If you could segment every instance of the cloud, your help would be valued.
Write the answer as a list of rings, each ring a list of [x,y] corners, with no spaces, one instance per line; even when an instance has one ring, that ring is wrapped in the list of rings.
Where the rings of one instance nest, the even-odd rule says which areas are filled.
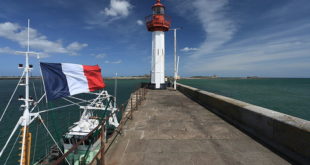
[[[121,64],[122,62],[122,60],[112,61],[110,61],[106,60],[105,63],[108,64]]]
[[[214,51],[212,56],[206,56],[195,59],[189,58],[185,65],[185,70],[189,71],[192,74],[207,74],[205,73],[213,74],[213,73],[225,75],[231,75],[244,76],[261,74],[257,76],[275,76],[279,75],[295,77],[306,76],[300,70],[310,70],[310,36],[307,29],[309,29],[310,25],[305,25],[302,27],[290,28],[290,30],[274,32],[265,32],[262,34],[257,34],[229,45],[220,50]]]
[[[101,13],[107,16],[118,17],[127,17],[129,15],[130,11],[130,10],[132,7],[132,6],[128,1],[124,0],[111,0],[110,2],[110,6],[109,8],[105,8]]]
[[[247,76],[252,75],[263,76],[304,77],[310,77],[308,70],[310,70],[310,35],[309,33],[310,25],[309,21],[299,15],[293,10],[285,10],[292,8],[287,6],[279,5],[280,9],[276,7],[272,7],[272,12],[261,13],[261,18],[255,15],[259,22],[252,29],[252,25],[246,24],[251,21],[245,19],[252,19],[253,13],[248,11],[238,11],[248,17],[239,17],[246,20],[237,20],[245,23],[239,24],[230,16],[236,11],[230,11],[229,4],[233,1],[223,0],[193,0],[189,7],[183,5],[185,12],[189,8],[195,8],[195,13],[189,16],[196,15],[198,20],[201,24],[207,38],[202,42],[198,50],[192,51],[190,47],[186,47],[181,50],[190,53],[181,59],[181,65],[180,72],[187,75],[207,75],[216,74],[222,76]],[[302,9],[299,14],[310,10]],[[300,6],[300,4],[292,3],[295,5]],[[243,28],[242,32],[237,30]],[[234,34],[239,33],[241,37]],[[190,1],[185,0],[185,4]],[[181,15],[186,13],[180,12]]]
[[[0,48],[0,54],[11,54],[15,53],[15,51],[8,47],[3,47],[5,48]]]
[[[88,46],[88,44],[84,44],[86,43],[82,44],[78,42],[74,42],[72,43],[67,46],[67,50],[72,51],[78,51]]]
[[[102,59],[106,57],[108,55],[101,53],[103,54],[99,54],[95,55],[95,58],[100,59]]]
[[[183,52],[188,52],[200,50],[197,48],[184,47],[184,48],[180,50]]]
[[[238,27],[234,20],[230,17],[228,12],[230,8],[229,7],[230,0],[179,0],[174,4],[175,8],[175,12],[176,12],[190,21],[198,22],[202,25],[202,29],[205,33],[205,40],[200,45],[198,49],[191,54],[191,58],[198,58],[206,56],[211,54],[233,38],[236,32]]]
[[[9,55],[7,54],[14,55],[25,55],[23,54],[17,53],[17,51],[12,49],[9,47],[2,47],[4,48],[0,48],[0,54],[4,54]],[[50,56],[49,55],[45,53],[42,53],[42,52],[38,55],[30,54],[30,56],[42,58],[46,58]]]
[[[198,51],[191,56],[194,57],[198,57],[206,55],[211,53],[220,47],[227,42],[231,40],[233,36],[237,29],[234,21],[229,18],[227,11],[229,0],[193,0],[193,6],[197,9],[195,10],[199,20],[202,24],[204,30],[206,34],[206,39],[201,45]]]
[[[127,0],[110,0],[110,6],[103,9],[95,10],[97,9],[91,8],[89,11],[89,12],[85,18],[85,22],[89,25],[84,28],[86,29],[91,29],[99,27],[106,27],[112,23],[118,20],[125,18],[130,15],[131,10],[133,7],[133,5]]]
[[[29,32],[30,34],[30,45],[31,49],[35,49],[41,51],[46,54],[49,53],[65,53],[71,55],[76,55],[78,51],[87,46],[87,44],[76,42],[74,42],[70,44],[66,47],[62,44],[61,40],[56,41],[52,41],[48,40],[46,36],[42,34],[39,33],[36,29],[30,28]],[[27,28],[21,26],[15,23],[7,22],[3,22],[5,23],[0,23],[0,37],[2,37],[12,41],[17,42],[20,46],[25,47],[27,46]]]
[[[303,77],[310,77],[310,45],[310,36],[309,32],[310,26],[310,21],[301,16],[308,10],[296,3],[287,4],[284,2],[275,7],[270,8],[272,12],[266,12],[254,16],[258,19],[254,29],[251,20],[254,14],[246,10],[238,10],[239,14],[247,15],[247,17],[238,17],[238,21],[235,20],[231,17],[237,12],[232,10],[229,5],[234,2],[227,0],[192,0],[191,4],[189,0],[180,1],[181,5],[177,5],[177,9],[184,8],[179,14],[186,15],[190,8],[195,10],[189,17],[193,20],[200,22],[205,33],[206,38],[194,52],[189,46],[182,49],[185,53],[187,50],[190,55],[181,59],[181,64],[180,72],[187,75],[207,75],[216,74],[222,76],[247,76],[251,75],[264,76]],[[297,8],[301,8],[302,11],[290,10],[293,4]],[[243,28],[242,32],[237,30]],[[236,22],[243,22],[242,25]],[[185,5],[190,3],[190,6]]]
[[[144,22],[141,20],[137,20],[137,24],[142,26],[143,24],[144,26]]]

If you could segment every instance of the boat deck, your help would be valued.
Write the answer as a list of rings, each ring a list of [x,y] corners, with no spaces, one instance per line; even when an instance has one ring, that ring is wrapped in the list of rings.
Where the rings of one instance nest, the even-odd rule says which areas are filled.
[[[122,131],[122,135],[118,137],[107,153],[105,158],[108,165],[181,165],[227,164],[249,164],[253,165],[258,164],[275,164],[284,165],[290,163],[230,124],[208,110],[177,91],[167,90],[157,91],[153,90],[149,90],[145,100],[138,110],[134,112],[133,119],[127,122]]]

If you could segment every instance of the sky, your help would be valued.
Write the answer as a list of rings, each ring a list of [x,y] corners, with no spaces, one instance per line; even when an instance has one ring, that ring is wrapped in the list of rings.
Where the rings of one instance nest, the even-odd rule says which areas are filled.
[[[166,14],[170,16],[172,21],[172,27],[183,27],[177,31],[177,53],[180,58],[180,76],[195,76],[199,75],[206,76],[214,75],[225,77],[257,76],[266,77],[310,77],[310,0],[186,0],[161,0],[166,7]],[[144,18],[152,13],[151,8],[156,0],[0,0],[0,76],[20,75],[21,71],[17,69],[18,63],[24,63],[24,57],[15,51],[25,51],[27,43],[27,19],[31,19],[30,40],[30,50],[40,53],[40,58],[33,56],[29,59],[35,68],[32,74],[39,75],[38,62],[73,63],[88,65],[101,65],[103,76],[112,76],[116,73],[121,76],[128,76],[149,74],[151,67],[151,33],[146,30]],[[166,55],[165,59],[166,75],[173,75],[173,32],[168,30],[165,34],[166,44]]]

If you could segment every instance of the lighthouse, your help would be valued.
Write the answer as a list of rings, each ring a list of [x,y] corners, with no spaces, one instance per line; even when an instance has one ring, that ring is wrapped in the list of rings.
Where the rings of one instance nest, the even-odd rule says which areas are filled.
[[[166,88],[165,77],[165,32],[168,31],[171,25],[171,21],[169,17],[165,14],[165,6],[159,1],[161,0],[156,0],[156,2],[152,7],[152,15],[146,17],[146,22],[147,30],[151,32],[152,32],[152,53],[151,74],[151,79],[150,88],[157,89],[164,89]]]

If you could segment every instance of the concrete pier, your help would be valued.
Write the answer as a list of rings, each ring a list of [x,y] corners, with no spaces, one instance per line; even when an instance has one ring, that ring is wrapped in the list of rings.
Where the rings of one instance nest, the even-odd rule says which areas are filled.
[[[138,110],[133,112],[133,120],[128,120],[122,130],[122,134],[116,138],[114,142],[106,152],[105,159],[107,165],[179,165],[232,164],[275,164],[284,165],[290,163],[263,145],[259,143],[241,131],[225,121],[201,105],[193,101],[178,91],[166,90],[159,91],[149,90],[147,94],[146,99],[139,108]]]

